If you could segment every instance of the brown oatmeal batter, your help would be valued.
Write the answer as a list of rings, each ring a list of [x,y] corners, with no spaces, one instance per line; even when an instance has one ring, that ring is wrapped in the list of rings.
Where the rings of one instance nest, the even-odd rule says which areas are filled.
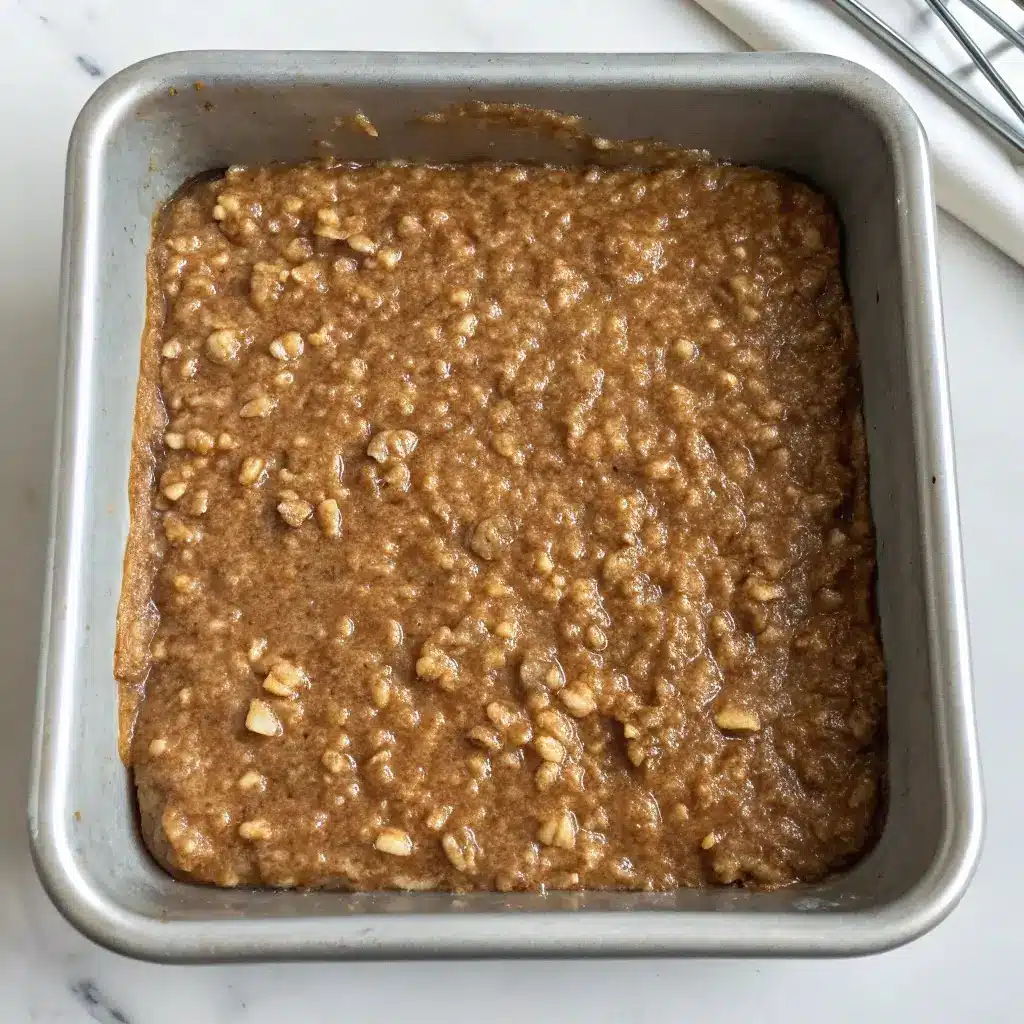
[[[854,332],[840,271],[838,222],[825,199],[804,185],[767,171],[694,161],[650,170],[481,165],[436,167],[328,165],[240,169],[188,187],[165,209],[156,233],[132,483],[132,516],[117,656],[130,757],[149,849],[177,877],[226,885],[432,889],[669,888],[733,882],[770,886],[817,878],[852,861],[874,837],[883,774],[884,672],[873,606],[874,555]]]

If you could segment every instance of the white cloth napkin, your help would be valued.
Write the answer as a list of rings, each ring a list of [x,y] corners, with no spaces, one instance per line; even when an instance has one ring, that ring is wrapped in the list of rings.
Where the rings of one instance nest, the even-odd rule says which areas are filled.
[[[1020,264],[1024,266],[1024,173],[986,131],[982,130],[867,33],[861,31],[824,0],[696,0],[706,10],[756,50],[786,50],[826,53],[855,61],[882,76],[910,102],[923,123],[930,142],[938,204]],[[915,19],[911,30],[931,35],[922,47],[916,37],[910,40],[945,68],[936,51],[944,48],[948,62],[951,52],[947,40],[939,38],[945,30],[928,18],[924,4],[914,9]],[[1018,62],[1007,77],[1014,81],[1024,69]],[[876,3],[875,9],[885,16],[884,5]],[[902,30],[896,18],[890,19],[892,26]],[[1006,19],[1016,26],[1021,20]],[[901,32],[909,39],[913,32]],[[909,9],[904,0],[903,14]],[[970,61],[964,53],[962,63]]]

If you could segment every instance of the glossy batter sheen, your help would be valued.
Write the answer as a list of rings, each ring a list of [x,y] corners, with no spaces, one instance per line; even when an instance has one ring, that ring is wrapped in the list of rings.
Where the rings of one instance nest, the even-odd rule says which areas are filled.
[[[884,673],[873,605],[874,554],[854,331],[840,270],[838,225],[827,200],[806,186],[772,172],[695,161],[648,171],[479,164],[441,167],[329,165],[239,168],[188,187],[166,207],[153,241],[150,327],[145,340],[118,662],[145,839],[175,876],[218,884],[420,889],[669,888],[726,882],[771,886],[817,878],[852,861],[875,836],[884,764]]]

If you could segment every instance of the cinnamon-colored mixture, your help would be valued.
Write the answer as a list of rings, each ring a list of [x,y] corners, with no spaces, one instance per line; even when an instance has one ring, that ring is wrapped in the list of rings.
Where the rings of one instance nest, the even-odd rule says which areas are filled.
[[[692,161],[648,170],[497,165],[433,166],[320,164],[243,168],[189,186],[165,208],[156,230],[132,484],[132,517],[117,655],[144,835],[156,858],[178,877],[224,885],[429,889],[658,888],[737,882],[767,886],[817,878],[852,861],[874,837],[884,765],[884,670],[873,604],[874,553],[855,337],[840,268],[838,223],[827,201],[807,186],[763,170]]]

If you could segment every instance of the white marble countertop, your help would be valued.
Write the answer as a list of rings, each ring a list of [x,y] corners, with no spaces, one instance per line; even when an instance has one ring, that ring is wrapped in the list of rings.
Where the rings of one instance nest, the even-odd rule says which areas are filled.
[[[978,874],[963,904],[934,932],[904,949],[864,960],[821,962],[713,961],[409,963],[165,967],[133,962],[101,950],[75,933],[54,911],[34,877],[26,839],[25,808],[45,541],[54,399],[57,276],[65,146],[73,118],[99,80],[128,63],[160,51],[201,47],[335,47],[340,49],[681,51],[737,48],[738,43],[686,0],[531,0],[502,4],[487,0],[387,0],[376,5],[344,0],[148,0],[0,0],[0,227],[0,666],[0,1024],[93,1020],[111,1024],[365,1020],[650,1021],[995,1021],[1024,1021],[1024,988],[1019,984],[1024,896],[1019,871],[1024,838],[1020,785],[1024,777],[1024,656],[1020,642],[1024,551],[1019,515],[1024,502],[1024,401],[1024,272],[949,218],[942,218],[940,241],[981,737],[989,812],[986,848]]]

